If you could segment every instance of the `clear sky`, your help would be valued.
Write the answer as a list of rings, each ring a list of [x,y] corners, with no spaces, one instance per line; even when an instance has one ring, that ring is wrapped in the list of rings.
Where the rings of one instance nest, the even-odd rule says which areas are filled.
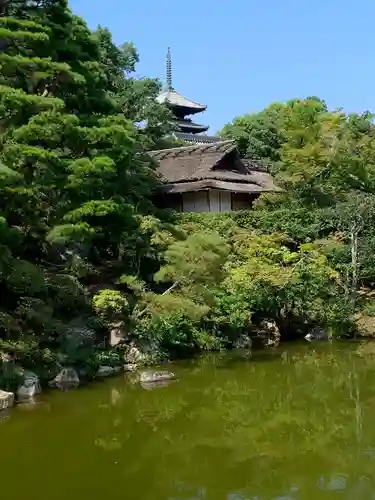
[[[99,24],[110,29],[117,44],[132,41],[139,51],[141,61],[137,69],[138,76],[152,76],[165,80],[165,57],[168,45],[172,46],[173,86],[183,95],[209,106],[195,121],[211,125],[210,132],[214,132],[238,115],[263,109],[271,102],[315,95],[325,99],[330,108],[342,107],[347,111],[375,110],[375,0],[141,0],[71,0],[70,5],[74,12],[84,18],[92,29]]]

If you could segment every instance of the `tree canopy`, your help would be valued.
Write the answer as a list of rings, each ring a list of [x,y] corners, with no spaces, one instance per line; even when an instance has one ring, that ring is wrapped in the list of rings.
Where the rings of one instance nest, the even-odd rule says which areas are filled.
[[[273,103],[261,112],[238,117],[224,127],[219,136],[235,140],[242,156],[263,162],[284,190],[259,197],[252,211],[227,214],[178,216],[154,206],[154,195],[160,186],[147,150],[168,146],[169,110],[155,99],[161,88],[157,79],[134,77],[139,56],[133,44],[114,45],[109,29],[100,26],[93,32],[80,17],[73,14],[65,0],[14,0],[0,3],[0,109],[0,350],[9,351],[19,362],[51,371],[57,365],[58,353],[65,349],[68,364],[81,363],[83,355],[71,351],[71,323],[79,318],[97,334],[96,348],[115,326],[122,330],[125,342],[151,343],[166,356],[178,356],[199,350],[232,346],[240,335],[256,335],[263,320],[275,321],[283,338],[297,337],[317,326],[335,333],[358,333],[357,319],[373,315],[375,195],[375,129],[371,113],[348,114],[341,110],[329,110],[325,102],[317,97],[294,99],[284,103]]]

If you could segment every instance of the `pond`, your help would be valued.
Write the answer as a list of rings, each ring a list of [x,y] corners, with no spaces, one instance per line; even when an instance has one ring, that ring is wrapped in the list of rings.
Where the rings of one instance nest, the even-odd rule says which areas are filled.
[[[1,497],[11,500],[204,500],[375,499],[375,358],[361,358],[355,353],[356,345],[340,343],[313,345],[306,344],[253,353],[250,358],[238,353],[210,356],[166,366],[179,377],[167,386],[146,390],[126,375],[71,392],[49,392],[35,407],[20,405],[0,419],[0,445]]]

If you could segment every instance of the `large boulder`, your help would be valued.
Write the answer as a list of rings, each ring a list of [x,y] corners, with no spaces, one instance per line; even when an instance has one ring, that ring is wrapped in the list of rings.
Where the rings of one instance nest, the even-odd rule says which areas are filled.
[[[368,337],[375,338],[375,317],[362,314],[358,314],[355,318],[356,323],[360,336],[364,337]]]
[[[49,382],[49,387],[56,387],[62,390],[73,388],[77,388],[80,384],[80,380],[78,375],[75,369],[71,368],[63,368],[55,378]]]
[[[13,406],[14,404],[14,395],[13,393],[0,390],[0,411],[5,410]]]
[[[22,385],[18,389],[16,395],[18,401],[28,401],[33,399],[37,395],[41,393],[41,388],[40,381],[38,376],[32,372],[24,371],[24,380]]]

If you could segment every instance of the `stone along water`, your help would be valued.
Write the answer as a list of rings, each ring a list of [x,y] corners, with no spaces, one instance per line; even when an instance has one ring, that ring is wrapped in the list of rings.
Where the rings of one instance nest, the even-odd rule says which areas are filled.
[[[354,346],[335,343],[331,345],[306,345],[256,353],[249,358],[234,354],[209,356],[198,360],[174,364],[166,367],[177,374],[179,380],[147,391],[137,382],[124,376],[67,393],[51,391],[34,409],[21,405],[0,420],[0,444],[1,498],[12,500],[184,500],[347,499],[375,499],[375,358],[357,356]]]

